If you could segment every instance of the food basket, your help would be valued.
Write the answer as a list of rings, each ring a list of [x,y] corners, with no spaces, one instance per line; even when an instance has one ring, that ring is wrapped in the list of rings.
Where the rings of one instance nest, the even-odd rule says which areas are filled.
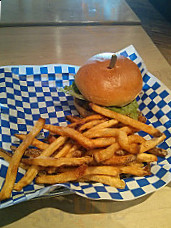
[[[73,98],[57,89],[73,83],[74,76],[80,67],[78,66],[59,64],[49,64],[51,65],[35,66],[28,65],[26,66],[8,66],[0,67],[0,147],[10,152],[10,146],[20,144],[14,135],[17,133],[27,134],[31,129],[36,120],[41,117],[46,119],[46,124],[53,124],[63,126],[67,123],[65,117],[67,115],[78,115],[73,103]],[[93,200],[113,200],[120,201],[133,200],[158,190],[168,184],[171,179],[171,152],[169,146],[171,142],[170,134],[171,130],[171,98],[170,91],[167,87],[148,71],[142,59],[133,46],[131,45],[118,52],[122,55],[129,58],[137,64],[142,74],[144,83],[142,93],[138,96],[137,100],[139,104],[139,108],[147,119],[147,124],[152,125],[157,128],[166,135],[166,140],[158,146],[167,150],[168,154],[166,158],[159,158],[157,162],[153,163],[151,169],[152,175],[143,177],[132,177],[125,179],[126,185],[125,189],[117,189],[101,183],[70,183],[58,184],[50,186],[37,185],[34,181],[20,192],[13,191],[11,198],[0,203],[0,208],[4,208],[24,201],[39,197],[64,194],[69,194],[74,193]],[[0,189],[2,186],[6,175],[8,163],[0,157]],[[19,168],[17,176],[16,182],[24,175],[25,171]],[[47,136],[47,130],[42,130],[39,135],[39,139],[43,138]],[[150,137],[145,132],[138,133],[146,138]]]

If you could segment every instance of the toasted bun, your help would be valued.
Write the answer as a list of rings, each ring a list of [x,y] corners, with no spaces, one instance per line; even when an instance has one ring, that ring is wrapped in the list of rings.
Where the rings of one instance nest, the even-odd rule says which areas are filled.
[[[91,58],[79,69],[75,77],[75,82],[78,88],[84,97],[89,101],[95,103],[99,105],[108,106],[122,106],[126,105],[135,99],[140,92],[142,88],[142,82],[143,84],[141,73],[138,67],[134,62],[127,58],[119,55],[117,56],[117,60],[115,66],[110,70],[109,66],[112,53],[102,53]]]

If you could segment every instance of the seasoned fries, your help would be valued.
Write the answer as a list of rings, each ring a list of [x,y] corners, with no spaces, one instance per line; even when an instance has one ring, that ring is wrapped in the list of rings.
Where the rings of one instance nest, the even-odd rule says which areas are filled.
[[[60,158],[66,156],[69,152],[72,147],[73,146],[71,142],[66,142],[64,146],[60,149],[54,157],[55,158]]]
[[[155,147],[147,151],[150,153],[160,157],[166,157],[168,154],[166,150],[159,148]]]
[[[49,146],[47,144],[35,138],[32,142],[31,145],[36,147],[41,150],[43,150],[47,148]],[[22,140],[23,140],[28,136],[21,134],[15,134],[16,137]]]
[[[73,121],[70,125],[69,123],[69,127],[76,127],[82,124],[86,124],[84,123],[95,120],[101,120],[105,118],[101,115],[97,114],[94,115],[88,116],[84,118],[80,118],[80,120],[76,121],[77,120]],[[70,117],[71,119],[71,116]],[[73,119],[73,116],[72,117]]]
[[[10,162],[6,176],[5,182],[3,188],[1,189],[0,196],[0,201],[9,198],[13,189],[16,178],[17,173],[20,162],[21,159],[27,147],[31,144],[33,140],[38,134],[42,129],[45,123],[45,120],[41,118],[36,122],[36,123],[30,132],[27,136],[19,146],[15,152]]]
[[[12,154],[11,153],[4,150],[5,149],[0,148],[0,157],[1,157],[9,163],[10,163],[10,162],[12,158]]]
[[[162,142],[166,137],[163,133],[160,137],[151,139],[152,140],[145,141],[141,144],[140,149],[140,153],[146,152],[147,151],[153,148]]]
[[[78,166],[84,164],[88,164],[92,162],[93,160],[93,158],[88,156],[77,158],[65,158],[67,157],[62,158],[58,158],[58,159],[51,157],[45,157],[41,156],[37,158],[34,158],[22,159],[22,162],[29,165],[43,166],[46,167],[53,167],[70,166]]]
[[[130,174],[136,176],[141,176],[150,175],[151,173],[147,166],[143,167],[142,165],[142,167],[138,165],[135,163],[136,164],[132,164],[125,166],[121,166],[120,169],[122,173],[126,174]]]
[[[97,163],[99,163],[110,158],[114,155],[115,151],[117,151],[120,147],[118,143],[115,143],[105,149],[98,151],[96,151],[93,155]]]
[[[85,176],[88,175],[92,175],[96,174],[101,175],[118,176],[120,171],[118,167],[106,166],[91,166],[87,167],[84,174]]]
[[[81,181],[91,181],[98,182],[109,185],[113,187],[120,188],[120,189],[124,189],[125,187],[125,182],[122,180],[120,178],[106,175],[100,175],[94,174],[96,175],[88,175],[82,178]]]
[[[34,166],[34,165],[30,167],[27,171],[27,172],[23,178],[15,185],[14,189],[18,191],[19,191],[25,186],[31,183],[32,181],[36,176],[38,174],[39,168],[38,166]],[[62,136],[58,138],[52,143],[43,151],[39,157],[46,156],[47,156],[47,157],[52,155],[55,151],[56,150],[61,146],[64,144],[67,139],[67,137],[63,136]]]
[[[99,106],[94,104],[90,104],[92,110],[98,113],[107,117],[116,119],[117,120],[126,125],[131,126],[137,129],[142,130],[147,133],[155,137],[157,137],[161,136],[161,132],[157,129],[153,127],[143,123],[137,120],[133,119],[129,117],[116,112],[110,110]]]
[[[9,163],[11,162],[12,158],[12,154],[11,153],[6,151],[1,148],[0,149],[0,157],[1,157],[6,161]],[[27,170],[29,166],[28,166],[25,164],[21,162],[19,163],[19,167],[21,167],[23,169]]]
[[[111,166],[120,165],[126,165],[136,160],[136,156],[132,154],[130,154],[121,156],[114,155],[110,158],[102,162],[102,164],[107,165],[113,165]]]
[[[43,151],[37,148],[27,148],[24,153],[24,156],[29,157],[38,157],[41,153]],[[11,146],[10,149],[11,149],[14,154],[17,148],[16,146]]]
[[[32,130],[28,135],[16,134],[15,136],[24,141],[16,148],[13,147],[13,155],[6,153],[0,149],[0,156],[10,163],[6,177],[5,183],[0,193],[0,200],[9,198],[13,189],[19,191],[25,186],[31,183],[35,177],[36,184],[49,184],[64,183],[69,181],[98,182],[109,185],[113,187],[125,189],[125,182],[122,178],[122,174],[137,176],[143,176],[151,174],[150,166],[152,162],[157,162],[157,156],[165,157],[167,153],[165,150],[155,147],[159,144],[167,137],[157,129],[153,127],[141,122],[122,115],[93,104],[91,104],[92,109],[97,113],[87,117],[83,118],[72,116],[65,117],[72,123],[67,126],[63,127],[52,125],[45,125],[45,121],[41,119],[36,123]],[[45,143],[35,138],[42,128],[49,131],[49,136]],[[18,168],[21,166],[27,170],[23,178],[15,185],[14,185]],[[140,130],[144,131],[154,137],[148,141],[136,133]],[[32,145],[37,148],[28,147]],[[28,158],[23,158],[24,154]]]
[[[50,131],[51,132],[55,133],[59,135],[64,135],[71,138],[72,139],[77,141],[77,143],[78,143],[84,147],[88,149],[90,149],[94,148],[98,146],[100,147],[100,145],[99,145],[92,140],[89,139],[79,132],[69,127],[63,127],[51,125],[45,125],[44,128],[45,129]]]
[[[67,117],[66,115],[66,119],[72,123],[77,122],[80,120],[81,120],[81,118],[77,116],[68,115]]]
[[[145,162],[149,163],[152,162],[156,162],[157,160],[157,156],[152,154],[143,153],[139,153],[137,156],[137,161],[140,162]]]
[[[98,120],[94,120],[84,123],[86,124],[81,125],[81,127],[79,129],[80,132],[84,131],[88,129],[90,129],[95,126],[101,124],[99,123],[103,123],[106,121],[104,119],[100,119]]]
[[[88,138],[93,138],[108,137],[118,137],[120,132],[121,131],[122,131],[128,134],[129,133],[132,131],[127,127],[123,127],[125,128],[109,128],[91,129],[88,131],[82,134]]]
[[[84,176],[89,175],[93,175],[95,174],[102,175],[117,176],[117,178],[120,172],[120,168],[118,167],[107,166],[101,165],[102,166],[98,165],[100,166],[87,166],[84,173]],[[70,171],[75,169],[76,168],[66,167],[68,168],[64,167],[62,167],[57,171],[61,172],[65,172]]]
[[[70,171],[54,175],[42,175],[36,178],[36,183],[42,184],[46,183],[47,184],[64,183],[70,181],[74,181],[80,178],[84,175],[84,172],[86,167],[82,166],[79,167],[73,171]]]

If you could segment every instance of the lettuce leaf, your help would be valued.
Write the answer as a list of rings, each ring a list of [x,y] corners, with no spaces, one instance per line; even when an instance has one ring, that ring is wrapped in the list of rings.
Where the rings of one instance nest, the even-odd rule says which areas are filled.
[[[71,84],[73,85],[67,86],[66,86],[63,88],[58,88],[58,91],[63,92],[70,95],[74,97],[82,100],[86,100],[80,92],[77,87],[75,83],[75,81]]]
[[[134,119],[138,119],[139,113],[138,108],[139,106],[136,100],[133,100],[132,102],[125,106],[121,107],[111,106],[105,108],[107,108],[113,111],[120,113],[124,115],[126,115]]]
[[[127,105],[122,107],[110,106],[106,106],[105,108],[109,109],[116,112],[120,113],[124,115],[126,115],[134,119],[138,119],[139,113],[138,108],[138,104],[136,100],[136,99]],[[80,92],[75,83],[75,80],[70,86],[66,86],[63,88],[57,89],[60,91],[70,95],[81,100],[83,100],[87,101]]]

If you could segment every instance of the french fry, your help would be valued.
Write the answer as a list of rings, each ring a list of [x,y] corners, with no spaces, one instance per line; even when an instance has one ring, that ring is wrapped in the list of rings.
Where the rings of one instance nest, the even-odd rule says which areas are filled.
[[[93,129],[93,128],[88,131],[82,134],[88,138],[93,138],[108,137],[117,137],[119,133],[119,129],[115,128],[101,128],[97,130],[98,129]]]
[[[89,166],[85,171],[84,175],[86,176],[87,175],[92,175],[97,174],[102,175],[117,176],[119,175],[120,171],[118,167],[110,166]]]
[[[74,123],[80,121],[82,119],[80,117],[71,115],[68,115],[67,114],[66,119],[72,123]]]
[[[34,148],[27,148],[24,153],[24,156],[31,157],[38,157],[41,153],[42,151],[40,149]],[[16,146],[11,146],[10,148],[13,152],[14,154],[17,148]]]
[[[165,134],[162,134],[160,137],[156,138],[152,138],[151,140],[147,140],[140,145],[140,153],[146,152],[147,151],[155,147],[159,144],[166,138]]]
[[[77,168],[77,169],[59,174],[53,175],[42,175],[36,178],[36,183],[39,184],[52,184],[61,183],[65,183],[69,181],[74,181],[82,177],[83,176],[86,169],[86,165],[85,167],[84,165]]]
[[[38,174],[39,168],[39,167],[34,165],[30,167],[27,171],[23,178],[14,186],[14,188],[16,191],[20,191],[23,187],[31,183],[32,181],[36,176]],[[42,156],[47,156],[47,157],[53,154],[58,148],[64,144],[67,139],[67,137],[61,136],[60,137],[56,139],[53,143],[49,144],[49,145],[42,153],[39,157]]]
[[[136,130],[134,130],[136,129],[129,126],[123,126],[125,127],[121,127],[120,130],[124,131],[127,135],[133,134],[134,133],[138,131]]]
[[[42,129],[45,123],[45,120],[41,118],[35,123],[35,124],[30,132],[27,136],[19,146],[15,152],[9,164],[4,185],[1,190],[0,195],[0,201],[9,198],[13,189],[16,178],[17,173],[20,162],[21,159],[27,147],[31,144],[33,140],[38,134]]]
[[[92,162],[93,160],[93,158],[88,156],[84,157],[76,158],[66,158],[66,157],[55,159],[57,158],[49,157],[45,157],[41,156],[41,157],[34,158],[30,158],[22,159],[22,162],[28,165],[32,165],[48,167],[50,166],[53,167],[70,166],[78,166],[84,164],[88,164]]]
[[[49,134],[47,138],[48,143],[50,144],[54,141],[56,140],[56,136],[51,134]]]
[[[104,175],[115,176],[119,177],[118,176],[120,173],[120,169],[118,167],[110,166],[87,166],[87,167],[84,173],[84,176],[89,175],[95,175],[93,174]],[[57,170],[60,172],[66,172],[71,171],[77,168],[69,167],[61,167]]]
[[[116,151],[115,154],[115,155],[122,156],[127,154],[128,153],[124,150],[122,149],[120,149]]]
[[[85,137],[86,135],[87,134],[89,133],[90,130],[90,132],[93,131],[93,133],[95,129],[96,131],[101,128],[108,128],[113,126],[117,124],[118,122],[118,121],[114,119],[110,119],[106,121],[91,128],[89,131],[88,130],[86,134],[86,132],[84,133]]]
[[[81,119],[80,120],[75,122],[68,125],[70,127],[76,127],[77,126],[85,123],[93,120],[97,120],[104,119],[104,117],[98,114],[93,114],[95,115],[91,115]]]
[[[164,157],[165,157],[169,154],[168,153],[165,149],[155,147],[147,151],[148,152],[157,156]]]
[[[96,152],[98,152],[102,150],[102,148],[94,148],[96,149],[91,149],[86,151],[85,154],[85,156],[91,156]]]
[[[143,168],[144,167],[144,163],[140,162],[139,163],[136,159],[135,161],[131,162],[125,166],[134,166],[136,169],[136,167],[139,168]]]
[[[114,155],[110,158],[102,162],[103,165],[110,165],[114,166],[119,165],[126,165],[136,160],[136,156],[132,154],[130,154],[121,156]]]
[[[58,151],[56,155],[53,157],[56,158],[65,157],[68,153],[73,145],[72,144],[71,142],[66,142],[68,143],[65,143],[62,149]]]
[[[73,144],[75,145],[72,145],[71,149],[69,151],[66,155],[65,157],[69,158],[77,156],[76,155],[76,153],[78,157],[78,153],[80,156],[82,154],[81,151],[79,151],[80,146],[77,144]]]
[[[47,148],[48,146],[48,144],[41,141],[35,138],[34,137],[33,143],[32,141],[31,145],[37,147],[39,149],[43,150]],[[21,140],[24,140],[27,136],[28,135],[20,134],[15,134],[15,136]]]
[[[139,145],[134,143],[130,144],[129,143],[129,142],[127,134],[123,131],[119,131],[118,140],[119,145],[120,143],[121,148],[133,154],[135,154],[139,153],[140,147],[139,149]]]
[[[0,157],[4,158],[9,164],[12,158],[12,154],[11,153],[4,150],[5,149],[0,148]]]
[[[121,173],[134,175],[135,176],[142,176],[149,175],[151,174],[148,169],[145,168],[147,167],[139,167],[135,164],[136,165],[132,164],[134,165],[123,166],[119,167],[119,168],[121,172]]]
[[[75,150],[72,152],[73,153],[69,155],[71,156],[65,156],[68,157],[72,157],[75,158],[73,157],[77,158],[82,157],[83,151],[79,150]]]
[[[136,143],[140,144],[145,142],[146,140],[142,137],[139,135],[138,135],[132,134],[134,135],[130,135],[129,134],[128,139],[129,144],[135,143],[138,144]]]
[[[91,102],[90,106],[92,109],[94,111],[98,113],[107,117],[116,119],[117,120],[126,125],[128,125],[140,130],[141,130],[155,137],[157,137],[161,136],[161,132],[157,129],[149,125],[148,125],[124,115],[121,114],[110,110],[102,107],[92,103]]]
[[[156,155],[144,153],[139,153],[141,154],[137,154],[137,161],[140,162],[145,162],[149,163],[152,162],[156,162],[158,160]]]
[[[138,153],[139,151],[139,146],[136,144],[129,144],[128,138],[126,133],[127,129],[126,128],[122,129],[112,128],[113,129],[107,128],[104,128],[100,129],[98,131],[90,132],[90,134],[86,134],[86,137],[90,138],[95,137],[93,138],[98,137],[109,137],[113,136],[114,137],[118,137],[118,141],[122,148],[126,150],[131,153]]]
[[[115,143],[106,148],[95,152],[94,153],[93,155],[96,161],[97,163],[98,161],[98,163],[108,159],[112,157],[114,155],[115,151],[117,151],[120,147],[118,143]]]
[[[109,146],[115,143],[116,142],[116,138],[112,137],[109,137],[105,138],[100,138],[92,139],[92,140],[95,145],[95,147],[104,147]]]
[[[145,123],[146,123],[147,119],[146,117],[141,114],[138,116],[138,121]]]
[[[122,189],[125,187],[125,182],[120,179],[123,175],[145,176],[151,174],[151,168],[150,164],[157,161],[157,156],[161,156],[165,157],[167,153],[165,150],[155,147],[167,137],[156,129],[139,121],[130,118],[101,107],[97,105],[91,104],[92,109],[98,113],[84,118],[69,116],[67,118],[71,123],[67,127],[63,127],[50,125],[44,125],[45,121],[41,119],[36,123],[32,130],[28,135],[16,134],[16,137],[23,140],[18,148],[11,147],[15,154],[12,156],[0,149],[0,156],[10,163],[7,173],[5,183],[0,194],[0,200],[9,198],[13,189],[19,191],[28,184],[35,178],[37,183],[46,184],[64,183],[70,181],[88,181],[98,182]],[[47,143],[42,142],[35,138],[42,128],[43,128],[59,136],[50,135]],[[14,186],[16,176],[18,168],[24,166],[27,171],[23,178]],[[155,137],[147,140],[140,136],[135,134],[138,130],[142,130]],[[30,158],[22,158],[23,154]],[[30,148],[29,145],[35,146],[37,148]],[[145,162],[147,165],[143,166]]]
[[[47,167],[45,170],[46,173],[43,175],[50,174],[57,174],[58,172],[58,168],[54,167]],[[39,176],[40,171],[38,174]]]
[[[78,130],[81,132],[85,130],[90,129],[95,126],[99,125],[100,123],[104,123],[105,121],[105,119],[100,119],[98,120],[94,120],[87,122],[81,126],[80,126]]]
[[[95,148],[96,146],[93,142],[93,141],[84,136],[79,132],[71,128],[67,127],[63,127],[51,125],[45,125],[44,128],[45,129],[57,134],[69,137],[74,140],[76,141],[81,145],[86,148],[89,149]]]
[[[98,114],[93,114],[95,115],[91,115],[81,119],[79,122],[81,124],[94,120],[103,119],[105,118],[103,116]]]
[[[101,128],[97,130],[98,129],[93,129],[93,128],[82,134],[88,138],[92,138],[105,137],[118,137],[118,136],[120,132],[121,131],[122,131],[128,134],[131,130],[129,127],[124,127],[119,129],[117,128]]]
[[[88,176],[83,176],[81,179],[81,181],[90,181],[97,182],[109,185],[116,188],[124,189],[125,187],[125,182],[119,178],[117,177],[110,176],[104,175],[86,175]]]
[[[1,157],[6,161],[9,163],[10,163],[13,155],[9,152],[5,151],[4,149],[0,148],[0,157]],[[19,167],[25,170],[26,170],[30,167],[29,166],[21,162],[19,163]]]

